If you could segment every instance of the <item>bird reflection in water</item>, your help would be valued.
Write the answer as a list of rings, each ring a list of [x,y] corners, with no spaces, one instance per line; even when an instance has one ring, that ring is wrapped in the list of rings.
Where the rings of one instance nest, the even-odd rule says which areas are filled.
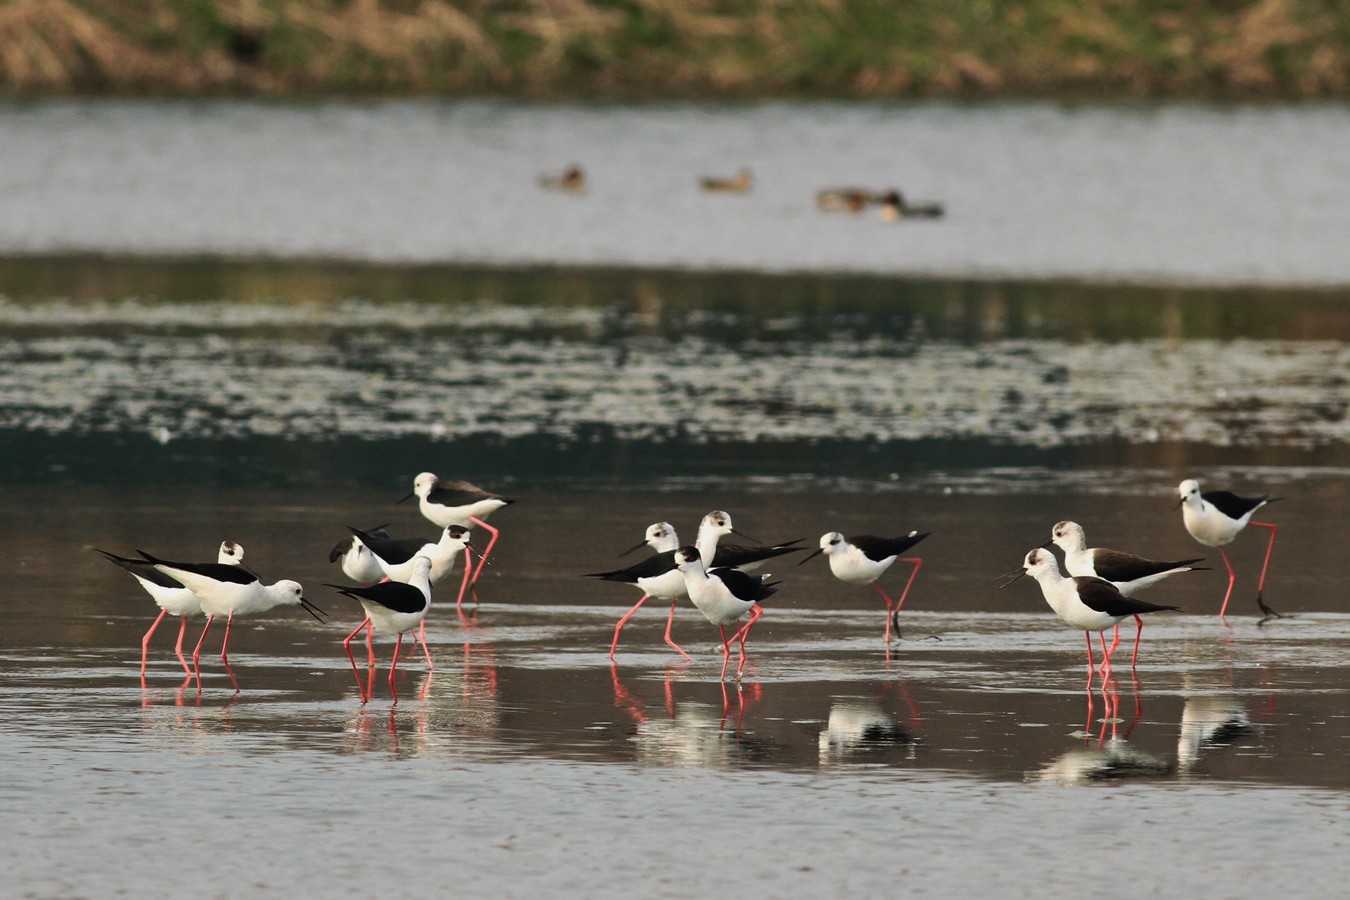
[[[1203,751],[1230,745],[1258,732],[1257,728],[1251,721],[1246,710],[1235,697],[1222,696],[1192,696],[1185,699],[1182,715],[1177,750],[1177,767],[1180,775],[1190,775],[1199,762]]]
[[[1087,721],[1081,735],[1084,746],[1070,750],[1025,777],[1027,781],[1041,781],[1068,785],[1134,778],[1157,778],[1170,775],[1174,768],[1172,761],[1143,751],[1127,743],[1142,718],[1142,705],[1138,677],[1132,672],[1131,677],[1135,701],[1134,714],[1121,734],[1120,726],[1126,722],[1120,715],[1120,701],[1117,680],[1113,678],[1105,679],[1099,690],[1104,704],[1104,716],[1094,720],[1095,708],[1092,688],[1087,689]],[[1101,728],[1094,732],[1093,726],[1098,723]]]
[[[864,698],[835,698],[831,706],[825,729],[818,735],[819,761],[822,767],[865,761],[869,762],[889,757],[896,751],[903,751],[907,760],[914,760],[918,740],[909,732],[899,726],[876,701]]]

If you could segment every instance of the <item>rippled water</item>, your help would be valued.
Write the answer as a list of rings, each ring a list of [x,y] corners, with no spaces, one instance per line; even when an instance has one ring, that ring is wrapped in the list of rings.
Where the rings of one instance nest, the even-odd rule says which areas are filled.
[[[316,257],[404,262],[552,263],[800,271],[862,271],[966,277],[1073,277],[1227,284],[1346,284],[1350,277],[1343,236],[1350,230],[1350,112],[1343,106],[1260,107],[883,104],[768,104],[737,107],[568,105],[545,107],[493,102],[282,105],[232,102],[166,103],[74,103],[0,106],[0,188],[7,204],[0,220],[0,253],[212,254]],[[948,212],[941,221],[883,223],[874,216],[822,215],[812,200],[818,189],[856,184],[871,189],[902,188],[912,200],[941,200]],[[590,187],[581,197],[543,192],[534,184],[538,173],[583,164]],[[742,165],[753,169],[757,183],[749,195],[705,195],[696,188],[700,175],[729,175]]]

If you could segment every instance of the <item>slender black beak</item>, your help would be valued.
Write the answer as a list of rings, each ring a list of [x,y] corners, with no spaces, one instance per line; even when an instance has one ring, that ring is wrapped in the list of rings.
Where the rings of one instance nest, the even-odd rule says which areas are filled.
[[[1174,505],[1173,509],[1174,511],[1181,506],[1184,501],[1184,496],[1178,498],[1178,502]]]
[[[619,554],[620,557],[626,556],[643,547],[648,546],[646,540],[631,547]]]
[[[313,603],[302,597],[299,604],[318,621],[322,623],[326,622],[324,618],[328,614]]]
[[[822,548],[817,548],[806,557],[799,561],[799,565],[801,565],[823,552]]]
[[[1048,549],[1055,543],[1053,538],[1038,546],[1043,549]]]
[[[761,543],[756,539],[732,527],[730,533],[745,539],[757,543]]]
[[[998,589],[1002,589],[1012,584],[1026,574],[1026,570],[1022,568],[997,577],[1007,579],[1004,583],[999,585]]]
[[[409,494],[397,501],[395,505],[398,505],[416,496],[415,492]]]

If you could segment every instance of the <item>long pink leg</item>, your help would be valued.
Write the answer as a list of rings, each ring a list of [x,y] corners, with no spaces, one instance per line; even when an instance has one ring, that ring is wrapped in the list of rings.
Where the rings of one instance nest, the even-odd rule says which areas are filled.
[[[370,666],[373,671],[374,659],[373,646],[371,642],[372,622],[367,616],[360,625],[344,639],[343,644],[351,663],[361,697],[363,706],[369,699],[365,686],[362,682],[358,668],[350,648],[351,641],[363,630],[367,630],[367,645],[370,650]]]
[[[457,597],[456,604],[457,613],[462,607],[462,602],[466,592],[470,584],[470,578],[472,567],[472,561],[468,547],[463,550],[464,560],[464,571],[460,589]]]
[[[892,619],[895,609],[893,602],[879,584],[873,581],[873,586],[885,601],[887,609],[887,616],[884,637],[884,641],[889,645],[891,638],[891,629]]]
[[[233,617],[234,614],[232,610],[228,615],[224,639],[222,645],[221,658],[232,683],[235,689],[235,693],[239,693],[240,689],[239,685],[229,664],[227,652]]]
[[[912,563],[914,567],[898,601],[891,615],[897,634],[899,634],[900,628],[898,620],[898,615],[911,587],[915,580],[923,563],[922,558],[902,558],[897,560],[899,562]]]
[[[1225,617],[1226,608],[1228,604],[1235,581],[1235,573],[1227,556],[1223,548],[1219,547],[1219,551],[1227,569],[1229,576],[1228,587],[1219,614],[1221,619]]]
[[[741,675],[746,659],[745,645],[750,629],[763,614],[762,607],[756,604],[751,611],[751,615],[746,624],[742,627],[738,633],[739,639],[739,659],[737,673],[738,678]]]
[[[1086,645],[1087,649],[1089,680],[1087,686],[1090,694],[1091,687],[1095,678],[1096,670],[1094,666],[1093,653],[1090,632],[1085,631]]]
[[[719,625],[719,631],[723,642],[724,660],[723,666],[721,672],[720,678],[724,681],[727,668],[729,662],[730,650],[730,643],[727,638],[724,627]]]
[[[428,666],[429,672],[434,670],[434,665],[425,639],[424,626],[424,621],[422,624],[423,631],[422,638],[422,647]]]
[[[668,616],[664,639],[666,643],[687,660],[692,659],[681,647],[674,642],[671,635],[678,598],[672,599],[670,611]]]
[[[162,610],[143,637],[142,642],[142,656],[140,672],[143,679],[147,669],[148,647],[151,637],[164,618],[167,614],[167,610]]]
[[[476,583],[487,560],[499,536],[499,530],[487,523],[487,522],[476,517],[470,516],[469,521],[486,529],[491,535],[487,546],[481,555],[478,566],[473,575],[472,581]]]
[[[182,647],[187,625],[187,616],[180,617],[180,629],[175,646],[175,652],[183,667],[186,674],[190,677],[192,674],[192,670],[188,665],[183,653]]]
[[[389,678],[389,682],[393,704],[396,705],[398,701],[397,691],[395,681],[396,669],[403,638],[403,634],[399,633],[391,662]]]
[[[198,694],[202,687],[200,673],[199,660],[200,652],[207,634],[211,625],[214,620],[214,616],[208,615],[202,632],[196,645],[192,656],[194,673],[196,678]]]
[[[1275,524],[1256,522],[1252,521],[1249,525],[1271,529],[1270,537],[1258,585],[1258,591],[1257,600],[1258,606],[1264,615],[1278,617],[1281,615],[1272,610],[1264,603],[1263,596],[1264,585],[1278,528]]]
[[[1119,636],[1117,634],[1109,650],[1107,648],[1104,630],[1099,633],[1100,642],[1103,653],[1103,661],[1100,668],[1104,681],[1108,674],[1112,671],[1111,659],[1113,654],[1117,648],[1119,643]]]
[[[651,596],[645,592],[634,606],[620,619],[616,625],[610,651],[609,652],[609,658],[613,661],[620,635],[623,628],[627,622],[647,600]]]
[[[1136,666],[1140,643],[1142,635],[1143,623],[1142,617],[1137,614],[1133,616],[1137,624],[1137,631],[1131,661],[1131,669],[1134,670]],[[1117,626],[1117,635],[1118,633],[1118,624]]]
[[[365,621],[366,629],[366,645],[368,653],[368,669],[374,670],[376,663],[375,652],[373,648],[373,622],[367,617]]]

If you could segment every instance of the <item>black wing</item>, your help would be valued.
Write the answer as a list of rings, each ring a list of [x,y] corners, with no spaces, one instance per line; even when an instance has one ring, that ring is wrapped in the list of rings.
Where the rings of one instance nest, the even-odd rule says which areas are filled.
[[[497,499],[507,504],[513,503],[514,501],[487,491],[467,481],[440,480],[428,494],[427,501],[450,507],[456,507],[468,505],[487,499]]]
[[[1180,610],[1175,606],[1158,605],[1125,596],[1111,583],[1100,578],[1085,576],[1074,577],[1080,600],[1091,609],[1112,616],[1125,616],[1167,610]]]
[[[385,582],[365,587],[340,586],[325,583],[325,586],[334,588],[344,595],[373,602],[396,613],[416,613],[421,611],[427,603],[426,598],[418,588],[408,584],[399,582]]]
[[[777,592],[775,588],[765,584],[760,576],[745,573],[735,569],[715,569],[708,573],[719,578],[726,587],[740,600],[760,602]]]
[[[724,567],[731,568],[765,560],[789,553],[804,550],[805,548],[791,545],[800,544],[804,538],[768,546],[748,546],[736,544],[722,543],[717,546],[712,562],[712,568]]]
[[[182,584],[172,577],[154,568],[152,563],[146,560],[121,557],[98,548],[91,548],[119,567],[135,575],[162,587],[169,588],[184,588]]]
[[[168,561],[154,557],[142,550],[137,550],[147,561],[153,564],[167,566],[207,577],[217,581],[247,585],[261,580],[256,575],[242,566],[216,563],[189,563]]]
[[[1155,561],[1119,551],[1097,548],[1093,552],[1093,567],[1098,577],[1114,582],[1122,583],[1148,577],[1204,561],[1200,558],[1172,561]]]
[[[429,543],[436,544],[436,540],[412,539],[394,539],[387,536],[381,537],[372,532],[365,532],[347,525],[352,533],[373,553],[387,564],[398,565],[406,562],[418,554],[422,547]]]
[[[893,556],[898,556],[930,535],[931,533],[915,533],[905,536],[889,538],[868,535],[862,535],[846,538],[850,543],[859,548],[868,559],[877,563]]]
[[[668,551],[655,554],[625,569],[601,573],[592,573],[584,576],[625,583],[636,583],[637,579],[658,577],[675,569],[676,565],[674,559],[676,551]]]
[[[1244,498],[1227,491],[1213,491],[1202,493],[1202,498],[1230,518],[1236,520],[1241,518],[1264,503],[1272,501],[1269,494],[1251,498]]]

